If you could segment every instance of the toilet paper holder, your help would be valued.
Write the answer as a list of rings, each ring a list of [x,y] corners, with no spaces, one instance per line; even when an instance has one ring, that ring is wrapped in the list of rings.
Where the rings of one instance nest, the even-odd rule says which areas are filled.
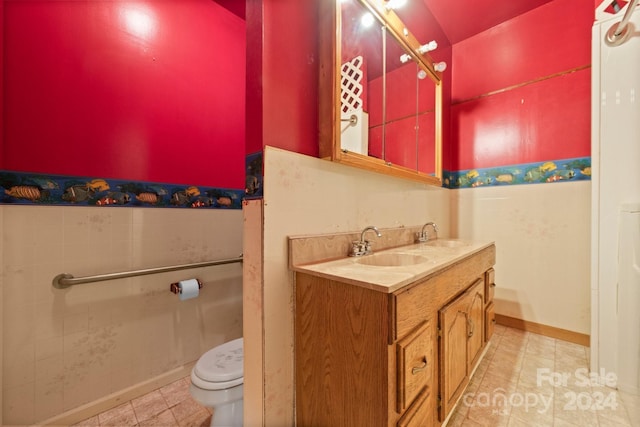
[[[171,283],[170,287],[170,291],[175,294],[179,294],[183,291],[182,290],[180,286],[180,282],[174,282],[176,283]],[[198,288],[202,290],[203,284],[199,279],[195,279],[198,283]]]

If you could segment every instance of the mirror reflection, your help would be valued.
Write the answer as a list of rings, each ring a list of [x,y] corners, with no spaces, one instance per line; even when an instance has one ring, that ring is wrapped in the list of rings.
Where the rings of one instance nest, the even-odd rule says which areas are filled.
[[[436,158],[436,85],[423,68],[409,55],[384,23],[374,17],[370,10],[359,0],[346,0],[339,3],[341,16],[340,66],[340,149],[381,160],[385,163],[429,175],[437,175]]]

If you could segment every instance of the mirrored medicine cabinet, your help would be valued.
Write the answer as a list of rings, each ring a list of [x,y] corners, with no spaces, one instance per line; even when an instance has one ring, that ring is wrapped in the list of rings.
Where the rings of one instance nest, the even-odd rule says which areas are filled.
[[[394,0],[329,0],[321,2],[321,28],[328,33],[320,35],[320,157],[345,164],[397,177],[410,179],[434,185],[442,185],[442,78],[428,52],[421,53],[425,46],[416,39],[391,7]]]

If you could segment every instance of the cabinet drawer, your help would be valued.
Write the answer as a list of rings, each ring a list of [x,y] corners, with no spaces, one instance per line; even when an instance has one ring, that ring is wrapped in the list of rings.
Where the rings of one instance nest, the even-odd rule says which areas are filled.
[[[427,386],[431,382],[434,365],[433,340],[433,330],[430,322],[425,321],[413,332],[399,341],[396,346],[397,352],[397,400],[398,412],[403,412]]]
[[[485,303],[489,303],[489,302],[493,301],[494,296],[495,284],[495,270],[492,268],[485,273]]]
[[[397,423],[397,427],[430,427],[434,425],[434,410],[429,389],[424,389],[419,395],[411,406],[407,411],[400,419]]]
[[[494,306],[493,301],[486,307],[485,314],[485,341],[489,341],[494,331],[494,327],[496,322]]]

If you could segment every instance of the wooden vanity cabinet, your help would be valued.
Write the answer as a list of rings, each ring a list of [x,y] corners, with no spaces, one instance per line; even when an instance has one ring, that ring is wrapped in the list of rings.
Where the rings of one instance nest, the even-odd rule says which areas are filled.
[[[489,341],[493,333],[496,321],[494,305],[493,301],[496,284],[495,283],[495,270],[492,268],[485,273],[485,341]]]
[[[468,353],[467,368],[470,373],[473,367],[477,364],[481,356],[485,341],[484,340],[485,336],[484,332],[485,322],[485,317],[484,290],[485,286],[484,281],[479,279],[474,284],[465,294],[469,301],[468,312],[468,320],[467,343]]]
[[[418,281],[391,293],[296,271],[295,341],[296,423],[300,426],[350,427],[354,426],[419,427],[440,426],[438,400],[443,385],[451,381],[466,385],[470,370],[469,360],[478,360],[484,346],[484,281],[475,281],[495,264],[495,246],[491,245]],[[462,338],[455,342],[449,341],[451,351],[442,351],[442,338],[437,335],[441,311],[445,306],[452,315],[452,325]],[[458,373],[442,377],[442,368],[450,365],[449,358],[456,358],[460,353],[465,357],[459,368],[467,377],[461,381]],[[456,304],[468,315],[453,321]],[[473,329],[473,337],[468,336]]]
[[[434,348],[433,329],[428,321],[425,321],[412,333],[398,341],[396,345],[397,385],[397,410],[400,414],[407,409],[416,399],[420,393],[424,391],[431,383],[433,374]]]
[[[478,279],[461,295],[456,298],[439,311],[440,337],[440,397],[441,401],[440,412],[440,420],[444,421],[467,385],[471,374],[476,364],[480,359],[485,344],[483,331],[484,327],[484,280]]]
[[[376,291],[302,273],[296,273],[295,344],[295,367],[296,425],[301,426],[384,426],[395,425],[388,422],[389,414],[396,414],[396,346],[391,341],[391,294]]]

